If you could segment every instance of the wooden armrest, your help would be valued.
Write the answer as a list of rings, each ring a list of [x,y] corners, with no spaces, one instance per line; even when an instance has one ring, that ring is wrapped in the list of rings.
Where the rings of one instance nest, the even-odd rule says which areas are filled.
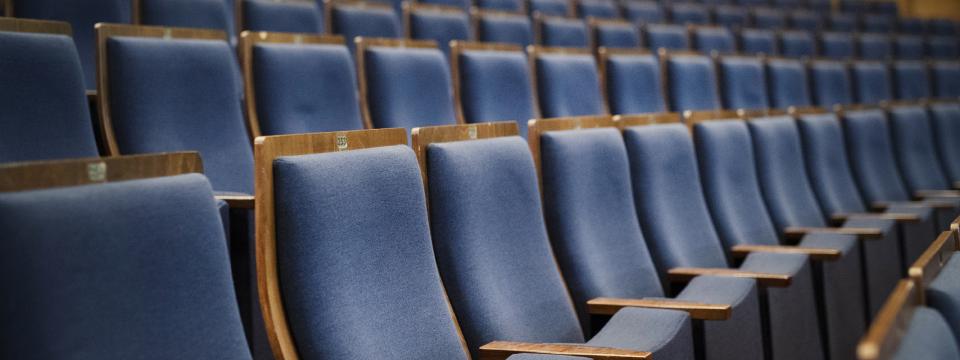
[[[593,299],[587,301],[589,314],[606,315],[612,315],[624,307],[633,307],[663,309],[678,310],[688,312],[691,318],[702,320],[726,320],[730,318],[731,314],[731,305],[727,304],[712,304],[670,299],[637,299],[615,298],[606,298],[602,297]]]
[[[807,254],[812,259],[816,260],[831,261],[840,259],[843,252],[837,249],[804,247],[794,246],[762,245],[736,245],[731,248],[731,252],[735,257],[742,258],[753,252],[780,253]]]
[[[225,201],[231,208],[244,209],[253,209],[255,204],[255,200],[254,196],[244,195],[216,195],[215,197],[216,199]]]
[[[831,220],[838,223],[850,219],[882,219],[891,220],[899,222],[916,222],[920,221],[920,216],[916,214],[906,213],[839,213],[831,215]]]
[[[651,359],[651,353],[649,352],[601,347],[590,346],[586,345],[545,343],[533,343],[498,341],[494,341],[480,347],[480,360],[502,360],[512,355],[522,353],[576,356],[588,357],[597,360],[642,359]]]
[[[787,227],[784,231],[785,236],[789,238],[798,238],[810,233],[825,233],[842,234],[855,235],[860,239],[881,239],[883,235],[882,229],[872,228],[838,227],[833,228],[803,227]]]
[[[914,193],[914,196],[918,198],[939,197],[960,197],[960,191],[954,190],[919,190]]]
[[[735,269],[719,268],[676,268],[668,270],[668,280],[675,282],[687,282],[696,276],[705,275],[733,277],[738,277],[755,279],[760,286],[777,287],[786,287],[790,285],[792,279],[791,275],[743,271]]]
[[[906,202],[875,202],[871,204],[871,207],[878,210],[884,210],[890,207],[895,205],[899,206],[916,207],[925,207],[937,209],[952,209],[955,207],[952,203],[943,201],[910,201]]]

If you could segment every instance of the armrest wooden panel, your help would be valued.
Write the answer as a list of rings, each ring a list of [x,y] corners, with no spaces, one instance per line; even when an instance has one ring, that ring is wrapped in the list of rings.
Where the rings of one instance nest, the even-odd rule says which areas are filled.
[[[849,219],[882,219],[891,220],[899,222],[916,222],[920,221],[920,216],[916,214],[904,213],[838,213],[831,216],[831,220],[835,222],[842,222]]]
[[[568,344],[538,343],[509,342],[505,341],[495,341],[480,347],[480,360],[501,360],[505,359],[511,355],[520,353],[543,354],[589,357],[596,360],[644,359],[651,359],[651,353],[649,352],[590,346],[586,345]]]
[[[960,191],[954,190],[919,190],[914,193],[914,196],[918,198],[937,197],[960,197]]]
[[[670,299],[637,299],[615,298],[601,298],[592,299],[587,301],[589,314],[608,315],[612,315],[624,307],[633,307],[678,310],[688,312],[691,318],[702,320],[726,320],[730,318],[731,314],[731,305],[727,304],[710,304],[695,302]]]
[[[753,252],[780,253],[807,254],[812,259],[816,260],[831,261],[840,259],[843,252],[837,249],[790,246],[762,245],[736,245],[731,248],[732,254],[736,257],[745,257]]]
[[[884,210],[894,205],[903,206],[926,207],[938,209],[952,209],[956,206],[948,202],[934,201],[911,201],[907,202],[872,202],[871,207],[877,210]]]
[[[798,227],[787,227],[784,231],[785,236],[789,238],[798,238],[810,233],[827,233],[842,234],[855,235],[860,239],[881,239],[883,235],[882,229],[872,228],[857,228],[853,227],[839,228]]]
[[[225,201],[231,208],[244,209],[253,209],[255,205],[255,200],[254,196],[244,195],[218,195],[214,198]]]
[[[717,268],[673,268],[668,271],[668,277],[670,281],[679,282],[687,282],[696,276],[705,275],[734,277],[751,278],[756,280],[760,286],[777,287],[788,287],[791,283],[792,279],[791,275],[743,271],[735,269]]]

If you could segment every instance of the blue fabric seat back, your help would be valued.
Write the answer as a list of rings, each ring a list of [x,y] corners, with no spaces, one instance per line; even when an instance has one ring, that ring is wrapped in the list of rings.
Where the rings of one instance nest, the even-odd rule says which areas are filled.
[[[670,50],[684,50],[690,48],[690,44],[686,26],[681,25],[667,24],[649,24],[644,27],[645,38],[645,42],[648,48],[653,51],[663,48]]]
[[[522,12],[524,7],[524,2],[519,0],[480,0],[476,2],[479,9],[509,12]]]
[[[897,360],[924,360],[955,359],[960,358],[960,351],[955,340],[952,336],[951,327],[941,313],[930,307],[919,307],[914,312],[896,352],[890,359]]]
[[[948,19],[928,19],[927,22],[927,35],[941,35],[952,36],[957,34],[958,28],[955,22]]]
[[[813,103],[811,98],[809,81],[807,71],[804,65],[801,61],[792,59],[770,59],[767,64],[768,86],[768,91],[770,98],[770,105],[775,108],[786,108],[791,106],[802,107],[811,106]]]
[[[687,128],[681,124],[662,124],[628,128],[624,130],[624,137],[629,156],[634,198],[642,229],[663,282],[667,270],[677,267],[727,267],[725,256],[708,210],[701,186],[693,144]]]
[[[670,12],[670,17],[673,24],[693,24],[702,25],[711,23],[710,14],[707,9],[702,5],[694,3],[681,3],[683,2],[667,5]]]
[[[242,112],[243,91],[234,51],[225,41],[123,37],[111,37],[106,42],[106,54],[109,67],[109,103],[113,130],[120,154],[134,154],[179,151],[199,151],[204,161],[204,168],[215,190],[253,194],[253,155]]]
[[[74,1],[52,0],[14,0],[15,17],[26,18],[64,21],[71,24],[74,40],[83,72],[83,79],[86,89],[96,89],[96,40],[94,30],[95,24],[100,22],[122,24],[128,24],[132,22],[132,2],[128,0],[96,0]]]
[[[642,0],[624,2],[623,5],[624,15],[626,19],[638,24],[655,23],[660,23],[665,21],[665,16],[664,11],[660,4],[654,1]]]
[[[361,117],[353,58],[344,45],[324,44],[290,44],[258,43],[253,46],[252,54],[253,58],[252,66],[253,82],[256,87],[254,93],[260,130],[263,135],[276,135],[362,129],[364,125]]]
[[[938,150],[938,154],[942,162],[943,170],[952,182],[960,181],[960,147],[960,143],[953,140],[956,136],[960,135],[960,105],[951,103],[930,104],[930,113]]]
[[[0,123],[0,163],[72,158],[95,157],[99,156],[85,91],[83,73],[77,51],[71,38],[65,35],[6,32],[0,32],[0,68],[6,69],[0,73],[0,106],[3,110],[3,119]]]
[[[854,39],[852,33],[838,32],[825,32],[820,34],[820,44],[821,54],[826,57],[836,59],[848,59],[855,56],[855,50]]]
[[[777,9],[765,8],[754,8],[753,15],[754,27],[764,29],[777,30],[786,28],[787,22],[784,13]]]
[[[234,26],[233,8],[224,0],[140,0],[140,9],[141,13],[140,24],[145,25],[153,25],[173,27],[204,28],[224,31],[231,38],[231,45],[236,43],[236,33]]]
[[[620,18],[619,6],[618,6],[617,2],[610,0],[587,0],[585,1],[577,1],[577,13],[580,18],[584,18],[591,17],[601,19],[615,19]]]
[[[845,147],[844,134],[839,120],[835,114],[827,113],[823,114],[810,114],[799,116],[798,125],[800,131],[809,179],[819,202],[826,214],[847,213],[857,213],[866,211],[865,204],[851,170],[850,164]]]
[[[739,35],[740,49],[744,54],[751,55],[765,54],[768,55],[776,55],[779,53],[777,43],[777,37],[775,31],[764,29],[743,29]]]
[[[652,54],[642,55],[629,55],[625,54],[608,56],[605,68],[606,89],[611,113],[616,114],[631,114],[654,113],[666,111],[666,105],[661,85],[660,65],[656,57]]]
[[[698,51],[705,54],[710,54],[716,52],[721,54],[728,53],[735,53],[737,48],[734,36],[727,28],[721,27],[702,27],[694,29],[692,35]]]
[[[445,57],[439,49],[431,48],[387,47],[373,46],[365,49],[364,64],[366,76],[367,100],[371,121],[374,128],[410,128],[421,126],[456,124],[456,120],[453,105],[451,78]]]
[[[960,55],[960,48],[957,43],[957,37],[953,36],[934,36],[927,38],[927,56],[937,59],[956,60]]]
[[[723,96],[724,107],[728,109],[764,109],[769,108],[769,98],[765,84],[767,83],[763,62],[759,57],[726,57],[719,60],[718,65],[721,81],[721,92]]]
[[[563,17],[571,15],[572,3],[567,0],[530,0],[528,4],[528,10],[531,15],[537,12],[546,16],[556,16]]]
[[[934,82],[933,86],[934,90],[934,96],[941,98],[955,98],[960,97],[960,61],[952,61],[948,62],[935,62],[930,66],[931,78]]]
[[[555,47],[577,47],[584,48],[589,46],[589,40],[588,29],[584,21],[579,19],[550,17],[544,19],[540,24],[540,43],[546,46]]]
[[[714,8],[714,24],[732,29],[745,27],[749,25],[749,16],[746,9],[738,6],[718,5]]]
[[[748,123],[753,142],[756,159],[758,177],[762,192],[774,223],[781,231],[788,226],[803,226],[822,227],[827,225],[822,211],[808,180],[808,175],[804,163],[804,156],[798,128],[793,118],[788,116],[757,119]]]
[[[417,358],[466,359],[447,304],[434,256],[429,230],[423,186],[417,161],[410,147],[395,146],[340,152],[283,157],[273,161],[276,222],[277,268],[283,302],[292,336],[296,339],[299,356],[306,358],[391,358],[401,348],[406,356]],[[364,339],[365,346],[357,346],[358,339]]]
[[[653,262],[642,235],[633,200],[628,159],[621,132],[613,127],[578,131],[563,131],[547,132],[541,135],[541,149],[544,207],[549,236],[583,323],[588,319],[585,302],[596,297],[611,296],[627,298],[660,297],[664,296]]]
[[[932,96],[930,79],[926,63],[919,61],[908,61],[894,61],[892,69],[896,95],[897,99],[906,100],[919,100]]]
[[[321,12],[316,3],[310,2],[280,2],[268,0],[243,0],[243,30],[303,33],[322,33],[324,29],[323,18]]]
[[[863,14],[861,19],[862,23],[862,31],[868,33],[889,33],[895,30],[896,18],[897,17],[884,14]]]
[[[790,58],[807,57],[812,57],[816,55],[816,46],[814,38],[811,33],[803,31],[785,31],[780,34],[780,43],[779,49],[782,56]]]
[[[923,37],[919,36],[905,35],[899,35],[894,38],[895,53],[897,58],[901,60],[921,60],[925,58],[925,54]]]
[[[376,38],[399,38],[401,34],[400,20],[396,12],[392,8],[357,6],[347,3],[340,5],[332,5],[330,18],[332,33],[342,35],[353,54],[354,48],[354,39],[358,36]]]
[[[901,175],[898,170],[891,137],[885,114],[880,110],[859,110],[844,113],[842,123],[847,147],[847,151],[851,161],[851,167],[859,185],[863,196],[868,203],[879,201],[907,201],[911,199]]]
[[[818,106],[829,108],[835,105],[847,105],[854,104],[853,91],[853,85],[846,64],[842,62],[824,61],[818,61],[810,64],[810,69],[811,79],[814,97]]]
[[[449,43],[453,40],[472,40],[469,15],[465,12],[444,11],[446,10],[435,11],[428,9],[421,9],[410,12],[409,27],[410,37],[414,39],[432,40],[436,42],[438,46],[445,55],[449,57]]]
[[[902,34],[924,35],[925,31],[925,24],[923,19],[917,18],[899,18],[897,22],[897,31]]]
[[[583,342],[584,336],[572,303],[552,253],[543,218],[535,166],[525,141],[519,137],[502,137],[489,139],[432,144],[428,146],[428,172],[431,226],[440,273],[470,349],[475,349],[491,341],[500,340],[535,342]]]
[[[469,0],[421,0],[420,3],[425,4],[444,6],[451,7],[455,7],[461,9],[465,13],[469,13],[470,9],[473,5],[473,2]]]
[[[496,42],[514,44],[524,47],[533,44],[533,35],[531,22],[527,16],[521,15],[498,15],[489,16],[481,16],[477,21],[477,39],[483,42]]]
[[[792,12],[789,16],[790,27],[794,29],[815,32],[821,30],[822,26],[822,16],[814,11],[806,10],[797,10]]]
[[[779,245],[777,232],[770,218],[762,196],[755,163],[755,158],[749,130],[745,122],[737,120],[729,121],[710,121],[697,123],[693,129],[699,165],[705,196],[719,235],[726,248],[742,244]]]
[[[635,48],[640,47],[641,42],[639,30],[634,24],[619,23],[611,23],[607,24],[599,24],[594,28],[595,46],[599,47],[616,48]]]
[[[857,17],[856,13],[833,13],[828,16],[828,22],[829,30],[841,32],[854,32],[858,30]]]
[[[607,114],[600,91],[599,75],[594,56],[590,54],[546,54],[539,54],[535,60],[536,64],[536,79],[537,93],[542,114],[545,118]]]
[[[934,129],[925,107],[921,106],[901,106],[890,108],[889,119],[891,133],[900,171],[909,189],[920,190],[940,189],[944,190],[953,188],[941,167],[941,162],[935,144]]]
[[[4,320],[0,328],[4,343],[0,356],[12,359],[42,358],[47,359],[85,358],[95,359],[155,357],[160,358],[215,358],[250,359],[233,285],[225,236],[210,186],[202,175],[190,174],[170,177],[0,194],[0,228],[5,233],[0,259],[0,268],[9,274],[0,310]]]
[[[882,62],[862,61],[857,61],[852,64],[851,71],[855,85],[857,102],[861,104],[878,104],[882,102],[893,100],[893,92],[891,75],[886,63]]]
[[[859,46],[858,53],[861,59],[883,60],[887,60],[893,57],[894,51],[890,36],[885,34],[860,34],[858,42]]]
[[[459,66],[462,111],[467,123],[473,123],[510,120],[517,122],[522,135],[525,136],[527,120],[537,117],[536,105],[526,56],[522,52],[494,51],[474,51],[468,50],[460,53]]]
[[[693,111],[700,110],[712,110],[721,108],[716,72],[712,60],[706,55],[690,55],[688,56],[678,56],[670,57],[666,62],[670,103],[672,111],[680,112],[689,110]]]

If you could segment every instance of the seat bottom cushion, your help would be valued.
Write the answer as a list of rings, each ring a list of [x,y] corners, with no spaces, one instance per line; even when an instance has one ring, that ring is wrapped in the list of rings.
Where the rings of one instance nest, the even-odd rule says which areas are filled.
[[[730,304],[732,308],[731,318],[725,321],[703,321],[703,339],[695,339],[702,342],[706,358],[716,360],[739,359],[750,360],[763,358],[763,336],[759,303],[758,290],[755,280],[742,278],[711,276],[698,276],[691,281],[676,298],[682,300],[719,304]],[[736,352],[728,351],[737,348]]]
[[[960,255],[954,254],[947,262],[941,272],[929,285],[926,290],[928,306],[938,310],[943,316],[952,329],[959,344],[960,342]]]
[[[905,334],[896,353],[892,358],[896,360],[929,360],[960,359],[960,352],[956,343],[950,339],[950,330],[940,313],[933,309],[926,307],[921,307],[916,309]]]
[[[691,322],[687,313],[683,311],[641,308],[624,308],[617,312],[595,336],[588,341],[587,345],[653,352],[653,358],[694,360],[693,336]]]

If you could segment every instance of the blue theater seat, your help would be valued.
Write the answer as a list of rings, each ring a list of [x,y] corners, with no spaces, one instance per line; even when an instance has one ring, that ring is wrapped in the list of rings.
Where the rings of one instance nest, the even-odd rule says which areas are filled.
[[[12,2],[14,13],[5,15],[22,18],[64,21],[71,24],[73,37],[79,57],[85,88],[91,90],[96,88],[96,39],[94,31],[94,25],[100,22],[122,24],[132,23],[132,2],[128,0],[97,0],[75,1],[49,0],[16,0]]]
[[[257,121],[254,136],[290,134],[362,129],[364,125],[360,111],[356,73],[352,57],[341,38],[308,38],[305,43],[298,44],[294,41],[254,42],[249,53],[250,73],[244,75],[251,78],[253,89],[248,88],[248,103],[252,98]],[[256,35],[248,35],[242,41],[255,41]]]
[[[739,6],[727,5],[718,5],[713,8],[714,22],[717,25],[726,27],[730,29],[737,29],[749,26],[750,22],[750,18],[747,9]]]
[[[823,25],[822,16],[816,12],[811,10],[797,10],[789,12],[788,16],[790,28],[812,32],[816,32],[822,30]]]
[[[400,18],[392,6],[382,3],[345,2],[343,3],[332,3],[327,6],[330,33],[342,35],[353,54],[355,50],[355,37],[388,38],[401,38],[401,29]]]
[[[480,0],[475,3],[477,7],[482,10],[489,10],[519,13],[523,12],[525,8],[525,2],[521,0]]]
[[[888,60],[894,57],[894,45],[891,36],[887,34],[878,34],[866,33],[858,35],[858,46],[857,53],[861,59],[882,60]]]
[[[573,16],[574,12],[574,7],[570,0],[529,0],[527,4],[531,17],[536,13],[546,16],[555,16],[562,17]]]
[[[664,11],[660,4],[656,1],[642,0],[623,2],[623,12],[626,19],[637,24],[656,23],[660,23],[665,22],[666,18]]]
[[[712,59],[705,55],[683,54],[661,56],[662,65],[665,69],[668,97],[671,111],[681,112],[685,111],[710,110],[721,109],[721,103],[717,76]]]
[[[531,21],[528,17],[522,14],[502,13],[481,12],[475,17],[476,29],[476,36],[479,41],[488,42],[497,42],[501,43],[514,44],[524,47],[534,44],[534,38]]]
[[[793,59],[769,59],[766,66],[768,80],[767,85],[770,98],[770,105],[775,108],[800,107],[807,107],[813,105],[810,82],[806,67],[802,61]]]
[[[710,13],[704,5],[693,3],[677,2],[679,3],[669,3],[665,6],[669,13],[671,22],[675,24],[682,24],[705,25],[711,23]]]
[[[241,30],[261,31],[307,33],[320,33],[324,32],[323,13],[315,2],[281,2],[269,0],[236,0],[241,2],[242,19],[239,26]]]
[[[584,19],[591,17],[601,19],[617,19],[621,17],[618,3],[613,0],[581,0],[576,2],[576,10],[579,17]]]
[[[925,54],[924,41],[922,36],[908,35],[898,35],[894,37],[894,45],[896,57],[900,60],[921,60],[925,58]]]
[[[753,23],[753,27],[772,30],[779,30],[787,27],[787,20],[784,14],[781,10],[767,7],[757,7],[752,10]]]
[[[361,93],[361,103],[367,104],[369,117],[368,128],[405,128],[410,129],[417,126],[455,124],[456,120],[453,102],[451,75],[445,57],[432,41],[411,41],[370,39],[368,44],[363,44],[357,48],[362,54],[358,59],[357,65],[363,75],[360,80],[362,86],[367,90]]]
[[[648,24],[642,27],[644,35],[644,42],[651,51],[656,51],[662,48],[670,50],[683,50],[691,48],[689,36],[686,26],[673,24]]]
[[[933,82],[934,96],[938,98],[953,99],[960,97],[960,61],[953,60],[951,61],[935,61],[930,64],[930,75]]]
[[[920,307],[914,310],[911,320],[903,334],[900,346],[892,358],[896,360],[931,360],[960,358],[960,349],[955,341],[949,337],[951,329],[942,314],[933,308],[925,307]]]
[[[476,123],[496,121],[517,121],[522,136],[526,136],[527,120],[539,117],[539,112],[534,95],[527,58],[520,47],[504,48],[489,48],[465,46],[454,53],[456,66],[452,70],[459,83],[459,102],[465,123]]]
[[[952,139],[960,133],[960,106],[954,103],[930,104],[930,114],[934,130],[934,134],[939,156],[942,163],[942,169],[955,189],[960,182],[960,150],[959,144]]]
[[[440,49],[445,55],[449,57],[449,43],[453,40],[469,40],[473,38],[471,29],[470,18],[466,12],[450,7],[411,5],[406,14],[409,37],[414,39],[435,41]]]
[[[234,25],[233,8],[224,0],[139,0],[140,24],[173,27],[202,28],[224,31],[228,35],[231,44],[236,45],[236,33]]]
[[[890,70],[885,62],[871,61],[862,60],[851,62],[850,71],[854,84],[856,98],[856,102],[860,104],[878,104],[893,100],[893,87]]]
[[[468,14],[472,6],[474,6],[473,2],[469,0],[423,0],[416,2],[424,5],[434,5],[443,8],[456,8]],[[401,0],[401,6],[403,6],[403,2]],[[413,6],[413,3],[409,4]]]
[[[536,80],[536,92],[539,99],[539,106],[544,117],[558,117],[607,114],[607,110],[602,97],[599,80],[600,76],[594,56],[588,50],[578,51],[572,48],[555,52],[538,51],[532,54],[533,73]]]
[[[925,106],[909,106],[896,106],[889,109],[889,126],[895,154],[899,168],[908,189],[913,193],[924,190],[952,190],[952,185],[942,168],[937,149],[934,134],[934,128]]]
[[[635,48],[640,47],[641,41],[639,29],[635,24],[629,22],[616,20],[595,20],[591,22],[591,30],[593,38],[593,43],[595,47],[618,48]]]
[[[779,48],[781,56],[795,58],[812,57],[817,54],[816,41],[812,33],[804,31],[799,31],[790,30],[786,31],[782,31],[779,36]]]
[[[710,54],[715,52],[720,54],[735,53],[737,48],[736,41],[732,32],[728,28],[717,26],[698,26],[691,29],[691,37],[696,49],[700,52],[706,54]]]
[[[614,114],[631,114],[658,113],[666,111],[667,107],[661,83],[660,65],[655,55],[648,53],[636,52],[634,53],[622,53],[602,54],[600,60],[604,62],[604,82],[609,103],[610,112]]]
[[[853,90],[853,83],[846,63],[841,61],[821,60],[810,62],[810,77],[815,101],[816,105],[827,108],[830,108],[836,105],[850,105],[855,103]]]
[[[821,32],[818,37],[820,54],[825,57],[835,59],[848,59],[853,58],[856,54],[856,47],[852,33],[842,32]]]
[[[727,56],[718,59],[717,66],[724,108],[729,109],[741,109],[756,110],[769,108],[769,98],[766,87],[767,80],[763,62],[759,57]]]
[[[539,17],[536,21],[536,30],[539,35],[539,44],[552,47],[572,47],[585,48],[590,46],[590,38],[587,25],[583,20],[574,18],[548,17]]]
[[[894,61],[892,67],[892,73],[896,98],[902,100],[921,100],[931,96],[931,80],[926,63],[921,61],[904,60]]]
[[[0,106],[4,109],[0,127],[0,163],[73,158],[99,157],[96,140],[85,93],[84,76],[77,50],[69,35],[70,27],[67,23],[13,20],[5,18],[0,20],[0,28],[6,29],[23,25],[39,24],[60,30],[47,32],[28,32],[0,31],[0,68],[7,70],[0,72]]]
[[[927,35],[942,36],[955,36],[958,32],[958,27],[957,23],[951,20],[945,19],[927,19]]]
[[[924,305],[924,298],[918,293],[923,291],[914,281],[904,280],[899,283],[896,291],[885,304],[883,309],[884,317],[895,321],[876,322],[870,326],[870,334],[874,335],[861,341],[859,354],[861,359],[878,358],[878,356],[895,360],[921,360],[960,359],[960,349],[952,332],[947,318],[937,309]]]
[[[862,31],[868,33],[892,33],[896,28],[896,16],[892,16],[884,14],[878,14],[874,13],[872,14],[863,14],[861,18]]]
[[[957,42],[958,41],[956,36],[933,36],[926,39],[926,52],[927,56],[935,59],[956,60],[960,55],[960,47]]]
[[[830,31],[843,32],[850,32],[850,33],[858,31],[857,13],[832,13],[828,15],[827,20],[828,27]]]
[[[902,34],[923,35],[925,32],[925,24],[923,19],[917,18],[898,18],[897,25],[897,31]]]
[[[773,30],[761,29],[743,29],[739,32],[739,36],[740,51],[749,55],[757,55],[761,54],[770,55],[776,55],[779,53],[777,43],[777,35]]]

